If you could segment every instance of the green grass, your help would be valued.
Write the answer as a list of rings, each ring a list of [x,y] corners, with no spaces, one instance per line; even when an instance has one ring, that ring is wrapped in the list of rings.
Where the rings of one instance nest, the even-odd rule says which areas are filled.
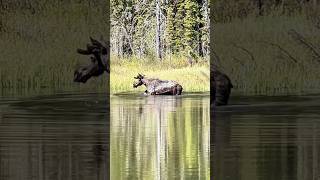
[[[119,59],[113,56],[111,66],[110,85],[111,93],[125,92],[130,91],[135,91],[144,92],[145,88],[144,86],[137,88],[132,87],[134,81],[136,80],[132,77],[135,77],[139,72],[151,78],[156,78],[170,80],[175,80],[184,87],[183,92],[204,92],[209,91],[210,87],[209,72],[209,65],[208,61],[203,60],[197,64],[191,67],[187,63],[184,57],[178,57],[170,59],[166,59],[161,61],[156,61],[148,59],[138,59],[134,58],[126,59]]]
[[[320,52],[320,29],[315,26],[315,22],[301,15],[292,17],[282,16],[252,17],[242,20],[236,20],[230,23],[216,24],[214,30],[214,52],[218,55],[219,59],[212,57],[213,63],[219,66],[225,73],[229,75],[234,85],[234,94],[258,95],[279,95],[296,94],[319,93],[320,85],[320,57],[308,47],[291,34],[293,30],[302,36],[307,43],[313,46],[315,51]]]

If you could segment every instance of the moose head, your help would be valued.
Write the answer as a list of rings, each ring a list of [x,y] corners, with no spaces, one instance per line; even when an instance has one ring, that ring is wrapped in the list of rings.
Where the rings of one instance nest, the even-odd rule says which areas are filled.
[[[94,76],[99,76],[104,73],[105,70],[108,73],[110,73],[109,65],[108,61],[109,61],[108,47],[107,49],[108,44],[105,41],[101,40],[101,42],[90,37],[91,44],[87,44],[87,45],[86,49],[77,49],[77,53],[84,55],[91,55],[90,58],[90,64],[85,66],[82,66],[75,70],[74,75],[74,80],[75,82],[79,82],[86,83],[88,79],[89,79]]]
[[[138,80],[133,83],[133,87],[136,88],[144,84],[143,80],[145,76],[146,75],[143,75],[139,73],[136,77],[133,78]]]

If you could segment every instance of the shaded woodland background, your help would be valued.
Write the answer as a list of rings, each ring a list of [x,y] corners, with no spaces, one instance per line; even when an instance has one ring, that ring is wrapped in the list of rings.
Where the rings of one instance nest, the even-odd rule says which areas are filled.
[[[0,0],[0,67],[0,94],[5,95],[12,94],[17,95],[47,93],[53,93],[69,91],[81,91],[88,92],[105,91],[109,90],[104,76],[93,80],[84,85],[80,85],[73,82],[73,74],[76,67],[82,65],[88,64],[89,58],[76,53],[77,48],[85,47],[89,40],[89,36],[98,38],[103,35],[105,39],[109,39],[109,20],[108,1],[88,0],[26,0]]]
[[[251,95],[297,95],[313,93],[319,93],[320,81],[320,58],[319,54],[320,50],[320,30],[319,1],[313,1],[277,0],[273,1],[259,0],[252,0],[226,1],[218,0],[212,1],[211,18],[212,22],[211,61],[211,65],[214,65],[230,76],[235,88],[232,94]]]

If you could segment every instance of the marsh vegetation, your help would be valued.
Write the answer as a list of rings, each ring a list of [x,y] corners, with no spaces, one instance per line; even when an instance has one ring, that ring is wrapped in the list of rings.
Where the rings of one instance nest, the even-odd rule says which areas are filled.
[[[211,55],[212,63],[220,67],[233,81],[235,93],[250,95],[276,95],[301,94],[319,92],[320,82],[320,58],[319,54],[320,50],[320,20],[319,1],[315,0],[311,1],[304,0],[300,1],[272,0],[273,1],[259,0],[243,0],[237,1],[233,0],[226,2],[222,0],[217,0],[212,4],[211,17],[214,28],[213,43]]]
[[[76,53],[76,49],[86,44],[88,40],[89,36],[98,37],[101,35],[108,36],[109,27],[107,22],[108,16],[104,8],[106,3],[101,1],[56,1],[52,0],[40,1],[19,1],[3,0],[0,5],[0,47],[1,51],[0,64],[0,94],[16,93],[23,94],[28,94],[32,93],[37,94],[44,91],[53,93],[59,91],[78,90],[87,92],[99,90],[106,90],[104,78],[100,78],[92,81],[85,85],[80,86],[73,82],[73,74],[75,67],[88,61],[87,57],[83,57]]]

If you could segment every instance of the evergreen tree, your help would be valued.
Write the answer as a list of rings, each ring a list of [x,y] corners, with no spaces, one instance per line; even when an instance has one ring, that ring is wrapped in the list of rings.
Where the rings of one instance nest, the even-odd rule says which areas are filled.
[[[138,56],[141,57],[147,55],[151,55],[159,57],[165,54],[184,54],[191,51],[201,57],[205,51],[204,49],[209,49],[207,46],[209,42],[208,29],[208,4],[207,0],[151,0],[143,0],[139,1],[129,0],[111,0],[112,8],[111,20],[112,28],[111,47],[116,50],[118,54]]]
[[[184,40],[185,42],[184,35],[185,31],[184,27],[185,9],[185,2],[183,1],[178,1],[176,5],[177,11],[175,17],[175,28],[176,38],[174,44],[176,51],[179,52],[184,50],[184,44],[185,46]]]
[[[171,0],[167,6],[167,10],[166,27],[166,42],[168,46],[169,52],[169,53],[173,53],[177,52],[177,49],[175,47],[176,35],[175,30],[176,32],[175,24],[175,20],[176,8],[174,4],[173,4]]]
[[[184,44],[185,50],[194,52],[198,46],[199,38],[199,20],[200,22],[199,15],[200,15],[199,10],[198,4],[196,0],[186,0],[185,3],[185,8],[184,29],[185,27],[184,34]]]

